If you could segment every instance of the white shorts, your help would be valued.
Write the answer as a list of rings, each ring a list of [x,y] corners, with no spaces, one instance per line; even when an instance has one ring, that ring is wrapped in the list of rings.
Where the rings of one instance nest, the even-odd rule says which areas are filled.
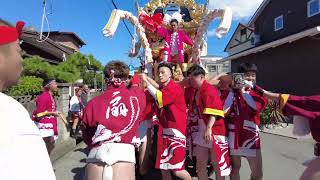
[[[147,130],[151,128],[152,128],[152,120],[147,120],[143,121],[143,122],[139,124],[139,132],[141,144],[143,142],[145,142],[147,141]]]
[[[122,162],[135,163],[135,148],[132,144],[116,143],[106,143],[91,149],[88,156],[87,161],[87,163],[105,162],[103,173],[103,180],[112,180],[113,178],[113,170],[112,165],[113,165],[118,162]]]
[[[88,157],[86,161],[89,163],[99,162],[103,162],[107,164],[109,166],[111,166],[116,163],[121,161],[122,162],[128,162],[135,163],[135,148],[132,144],[116,143],[106,143],[91,149],[89,153]]]

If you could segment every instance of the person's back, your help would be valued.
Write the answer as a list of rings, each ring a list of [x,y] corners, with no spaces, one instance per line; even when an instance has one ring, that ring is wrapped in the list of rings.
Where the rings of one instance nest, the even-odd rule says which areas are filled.
[[[107,88],[103,94],[90,101],[85,109],[83,120],[83,132],[84,140],[89,147],[90,151],[87,159],[86,174],[85,180],[100,180],[105,178],[109,179],[120,180],[124,179],[133,180],[135,179],[134,173],[135,165],[135,143],[139,143],[138,129],[139,119],[145,107],[145,96],[142,90],[128,88],[126,85],[129,73],[129,67],[124,63],[120,61],[110,61],[105,68],[105,73]]]
[[[94,145],[99,142],[103,142],[112,140],[110,138],[121,137],[118,141],[114,140],[115,142],[122,143],[127,143],[131,144],[133,139],[136,135],[139,122],[139,118],[144,109],[145,105],[145,97],[142,90],[138,91],[134,91],[129,89],[123,84],[120,88],[109,88],[101,95],[91,100],[87,105],[85,112],[85,116],[83,122],[86,127],[86,132],[84,132],[84,140],[89,146]],[[100,126],[104,126],[104,128],[113,132],[109,138],[103,138],[94,135],[93,133],[99,134],[98,130]],[[98,127],[94,126],[95,124],[99,124]],[[96,132],[91,130],[96,129]]]

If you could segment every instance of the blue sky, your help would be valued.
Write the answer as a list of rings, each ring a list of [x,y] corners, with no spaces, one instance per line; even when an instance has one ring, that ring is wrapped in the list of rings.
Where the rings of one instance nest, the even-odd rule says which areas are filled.
[[[48,3],[47,8],[49,12],[53,12],[48,17],[51,31],[71,31],[77,33],[82,40],[85,41],[87,45],[82,48],[80,52],[87,54],[92,54],[104,64],[110,60],[122,60],[128,63],[128,64],[139,65],[138,59],[131,59],[127,57],[127,52],[129,51],[131,44],[131,39],[122,22],[115,35],[112,39],[108,39],[103,36],[101,31],[107,22],[113,8],[110,0],[47,0]],[[40,31],[42,12],[42,0],[1,0],[0,12],[1,12],[0,18],[7,20],[13,23],[19,20],[22,20],[26,22],[26,26],[33,26],[36,30]],[[229,6],[236,5],[236,3],[247,5],[243,7],[239,6],[232,7],[235,15],[231,30],[227,36],[221,39],[218,39],[213,36],[208,37],[209,55],[227,56],[223,51],[226,45],[240,20],[245,23],[252,14],[262,0],[249,0],[256,3],[249,5],[247,0],[225,0],[222,2],[218,1],[212,5],[218,7],[227,5]],[[115,0],[118,8],[135,13],[134,0]],[[209,30],[215,29],[217,23],[214,22],[210,24]],[[145,0],[139,0],[140,6],[143,6],[149,1]],[[206,1],[204,0],[196,0],[202,4]],[[132,26],[128,23],[131,32],[133,32]],[[47,27],[45,27],[44,31],[48,31]]]

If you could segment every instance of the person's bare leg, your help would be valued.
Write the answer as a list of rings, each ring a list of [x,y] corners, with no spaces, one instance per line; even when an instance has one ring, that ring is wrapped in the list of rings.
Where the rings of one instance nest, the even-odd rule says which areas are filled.
[[[214,153],[213,149],[210,149],[210,155],[211,163],[212,163],[215,174],[215,178],[216,176],[215,180],[223,180],[226,178],[223,176],[221,176],[220,167],[219,168],[219,163],[216,158],[215,151]]]
[[[196,157],[197,160],[196,163],[197,172],[198,180],[208,180],[207,168],[207,164],[209,156],[209,149],[204,147],[198,146],[196,146],[194,150]]]
[[[256,153],[256,157],[247,157],[248,162],[251,170],[251,180],[262,180],[263,175],[262,160],[261,150],[257,150]]]
[[[161,170],[162,180],[172,180],[172,177],[170,171],[166,170]]]
[[[230,176],[230,180],[240,180],[240,175],[241,161],[241,157],[239,156],[231,156],[232,171],[231,172]]]
[[[87,165],[85,169],[85,176],[84,180],[103,180],[103,174],[104,164],[102,163],[91,163],[87,164]]]
[[[73,118],[73,122],[72,129],[75,130],[77,129],[78,121],[79,123],[79,118],[75,118],[74,120]]]
[[[139,169],[140,175],[146,175],[149,169],[149,154],[151,146],[151,129],[148,129],[147,132],[147,138],[146,142],[143,142],[140,147],[139,150]]]
[[[112,164],[113,172],[113,180],[135,180],[135,165],[134,163],[124,162],[119,162],[113,165]]]
[[[189,175],[188,171],[184,170],[179,170],[181,171],[172,171],[174,176],[175,176],[183,180],[192,180],[192,178],[190,174]]]
[[[54,137],[52,136],[48,137],[44,137],[43,139],[46,145],[47,150],[49,155],[50,156],[53,149],[54,149],[55,145]]]
[[[308,166],[300,178],[300,180],[319,180],[320,178],[320,159],[318,156],[317,158],[311,161],[308,165]]]

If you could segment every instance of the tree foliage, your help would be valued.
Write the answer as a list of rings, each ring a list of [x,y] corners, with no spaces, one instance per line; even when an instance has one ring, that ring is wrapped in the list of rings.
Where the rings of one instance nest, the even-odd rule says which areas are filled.
[[[43,80],[34,76],[25,76],[21,78],[18,85],[16,86],[14,86],[9,89],[8,88],[7,94],[9,94],[11,96],[30,95],[36,95],[41,93],[42,89],[42,84]]]
[[[15,96],[20,95],[26,95],[32,93],[36,94],[40,90],[36,87],[34,91],[31,89],[27,87],[34,88],[31,84],[34,83],[38,87],[40,79],[41,81],[45,78],[53,78],[57,80],[57,82],[68,83],[73,83],[79,79],[84,79],[84,83],[93,86],[94,82],[95,72],[102,71],[103,67],[101,63],[91,55],[86,56],[80,53],[75,53],[67,58],[66,60],[58,65],[52,65],[47,62],[43,61],[40,57],[36,56],[29,57],[24,59],[23,64],[23,76],[20,83],[9,90],[10,94]],[[100,88],[101,86],[101,75],[96,74],[97,83]],[[26,81],[30,81],[31,83],[29,83]],[[42,81],[39,86],[41,86]]]

